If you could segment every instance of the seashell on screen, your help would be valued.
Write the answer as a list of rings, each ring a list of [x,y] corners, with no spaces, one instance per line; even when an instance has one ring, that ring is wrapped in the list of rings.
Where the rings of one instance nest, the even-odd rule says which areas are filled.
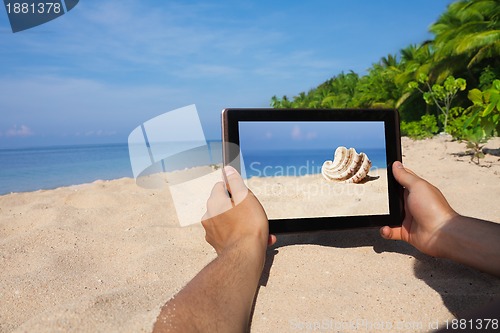
[[[367,155],[362,152],[358,154],[354,148],[348,148],[341,146],[335,150],[333,161],[329,160],[325,161],[322,166],[322,175],[327,181],[331,181],[347,183],[358,183],[364,180],[370,170],[372,164]]]

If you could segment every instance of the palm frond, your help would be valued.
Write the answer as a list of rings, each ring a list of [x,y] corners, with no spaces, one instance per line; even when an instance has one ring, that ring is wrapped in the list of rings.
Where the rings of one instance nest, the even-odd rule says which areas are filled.
[[[484,59],[497,57],[500,53],[500,39],[495,42],[490,44],[480,49],[471,59],[467,65],[467,68],[470,68],[476,64],[477,64],[484,60]]]
[[[473,34],[469,36],[458,41],[457,46],[456,44],[455,54],[469,53],[500,41],[500,30],[493,30],[491,31],[487,31]]]

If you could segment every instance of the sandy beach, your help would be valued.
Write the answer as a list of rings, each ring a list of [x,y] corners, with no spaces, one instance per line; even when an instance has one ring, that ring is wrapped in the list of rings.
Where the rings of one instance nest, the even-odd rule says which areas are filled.
[[[389,214],[387,182],[387,170],[382,168],[374,168],[369,174],[366,181],[361,184],[326,181],[321,174],[299,176],[253,177],[247,181],[247,185],[262,203],[269,219],[275,219],[309,217],[345,216],[356,215],[376,215]]]
[[[48,190],[0,196],[0,332],[150,332],[161,306],[202,268],[216,256],[215,251],[204,241],[204,231],[200,224],[179,228],[174,212],[174,206],[167,189],[159,190],[144,189],[136,185],[134,179],[120,179]],[[299,332],[303,331],[344,332],[426,332],[444,325],[448,321],[500,296],[500,279],[446,260],[427,257],[405,243],[383,240],[375,229],[279,235],[277,244],[269,249],[266,264],[256,299],[251,328],[252,332]],[[404,164],[442,190],[450,203],[459,213],[500,223],[500,157],[487,154],[480,166],[470,162],[470,156],[462,156],[466,144],[451,141],[447,136],[438,136],[432,139],[418,141],[402,138]],[[500,148],[500,138],[494,138],[485,145],[491,149]],[[278,206],[267,205],[270,214],[279,214]],[[281,204],[293,205],[294,198],[288,197]]]

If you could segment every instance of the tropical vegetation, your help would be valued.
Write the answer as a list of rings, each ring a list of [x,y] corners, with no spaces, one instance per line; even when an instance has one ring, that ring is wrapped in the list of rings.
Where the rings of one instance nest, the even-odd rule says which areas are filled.
[[[367,74],[362,76],[352,71],[340,73],[307,92],[302,92],[293,98],[272,96],[271,106],[275,108],[398,108],[402,120],[401,127],[402,134],[417,138],[430,137],[442,131],[451,134],[454,138],[468,141],[477,147],[489,137],[499,135],[500,131],[500,6],[497,0],[459,0],[449,5],[447,9],[429,29],[435,38],[423,42],[419,45],[410,45],[395,54],[389,54],[375,63],[367,70]]]

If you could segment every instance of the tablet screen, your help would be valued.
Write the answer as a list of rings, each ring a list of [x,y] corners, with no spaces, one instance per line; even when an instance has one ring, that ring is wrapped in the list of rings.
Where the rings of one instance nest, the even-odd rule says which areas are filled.
[[[358,228],[400,225],[404,217],[403,189],[394,178],[390,167],[396,161],[401,161],[401,152],[398,111],[393,109],[247,109],[228,108],[222,111],[222,124],[224,165],[230,165],[241,171],[247,185],[263,205],[268,216],[270,233],[289,233],[322,230]]]
[[[384,121],[239,121],[238,124],[241,165],[242,173],[247,180],[247,185],[261,202],[269,218],[274,219],[374,215],[382,215],[389,214],[389,205],[388,184],[386,168],[387,162]],[[360,168],[363,162],[365,171],[346,172],[347,169]],[[366,171],[367,165],[366,158],[372,163]]]

